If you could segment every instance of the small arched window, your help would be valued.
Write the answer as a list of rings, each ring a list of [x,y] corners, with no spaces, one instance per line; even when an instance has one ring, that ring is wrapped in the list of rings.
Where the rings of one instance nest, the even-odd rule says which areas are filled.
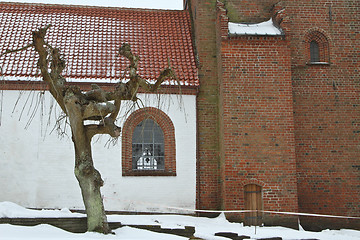
[[[164,136],[162,130],[156,122],[151,119],[145,119],[136,126],[133,133],[132,142],[132,170],[164,170]]]
[[[135,111],[128,117],[123,126],[122,131],[122,172],[123,176],[176,176],[176,155],[175,132],[174,126],[169,116],[159,109],[151,107],[147,107]]]
[[[319,45],[316,41],[314,41],[314,40],[310,42],[310,62],[314,63],[315,62],[320,62]]]
[[[305,36],[305,40],[306,48],[305,46],[306,53],[305,55],[307,60],[305,61],[309,64],[329,64],[330,62],[329,45],[328,39],[324,33],[322,32],[324,31],[316,30],[309,30]]]

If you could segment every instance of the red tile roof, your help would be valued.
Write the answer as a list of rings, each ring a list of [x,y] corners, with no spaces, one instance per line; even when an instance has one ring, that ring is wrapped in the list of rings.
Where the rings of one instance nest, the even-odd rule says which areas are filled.
[[[31,32],[49,24],[53,26],[48,30],[47,41],[61,50],[67,62],[67,67],[63,75],[68,78],[77,78],[81,81],[94,80],[103,81],[116,80],[120,79],[129,63],[125,58],[117,56],[117,49],[125,42],[130,43],[134,53],[140,55],[139,74],[147,79],[155,79],[161,70],[168,66],[168,57],[182,84],[190,86],[198,86],[198,80],[193,47],[191,37],[191,26],[188,11],[134,9],[101,7],[75,6],[35,4],[0,3],[0,54],[9,49],[17,49],[31,42]],[[0,62],[5,76],[30,77],[38,76],[39,72],[36,68],[37,57],[35,51],[29,49],[21,52],[9,54],[1,58]]]

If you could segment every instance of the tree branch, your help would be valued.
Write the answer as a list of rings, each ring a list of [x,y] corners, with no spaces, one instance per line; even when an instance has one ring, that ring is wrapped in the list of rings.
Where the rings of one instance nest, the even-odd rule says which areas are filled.
[[[65,92],[64,101],[64,106],[65,104],[67,114],[69,118],[71,130],[72,130],[72,136],[75,146],[87,146],[85,145],[89,143],[88,139],[84,138],[85,130],[83,125],[81,104],[79,103],[79,99],[77,95],[70,89],[69,89]]]
[[[114,100],[113,106],[116,108],[111,112],[111,114],[109,117],[115,120],[120,110],[121,102],[123,100],[129,100],[133,99],[130,92],[127,87],[126,84],[120,82],[120,83],[116,84],[115,90],[112,92],[106,92],[99,87],[98,85],[94,84],[92,84],[92,90],[88,91],[89,92],[84,93],[85,98],[90,101],[105,102]]]
[[[12,53],[13,53],[25,50],[30,47],[32,47],[35,45],[32,43],[30,44],[29,44],[21,48],[10,50],[12,49],[7,49],[4,53],[3,52],[0,56],[1,57],[7,54]]]
[[[66,113],[66,108],[64,104],[63,96],[65,91],[64,83],[65,79],[60,75],[65,66],[65,62],[61,58],[58,49],[52,47],[46,43],[44,39],[47,31],[51,25],[48,25],[47,27],[39,29],[39,31],[33,31],[33,44],[35,48],[39,55],[38,66],[41,72],[44,82],[48,83],[50,92],[56,100],[64,112]],[[47,48],[50,48],[51,58],[52,60],[51,65],[51,69],[55,71],[50,75],[48,67],[48,52]]]
[[[174,71],[170,68],[167,68],[162,71],[154,84],[152,84],[145,80],[139,77],[138,76],[138,81],[140,86],[147,91],[152,92],[153,92],[157,91],[160,87],[161,84],[167,79],[172,78],[176,79],[176,76]]]
[[[84,93],[85,98],[90,101],[106,102],[112,99],[108,99],[108,93],[103,90],[96,84],[91,84],[92,90],[88,91],[89,92]]]
[[[177,80],[178,82],[175,72],[171,67],[169,62],[169,67],[163,70],[160,74],[155,83],[150,83],[136,73],[138,65],[139,57],[131,52],[131,49],[129,44],[125,43],[119,49],[119,55],[121,55],[125,57],[130,61],[129,70],[129,74],[130,80],[127,84],[128,88],[131,89],[130,93],[134,96],[135,96],[137,92],[139,86],[145,90],[149,92],[154,92],[158,90],[163,82],[167,79],[172,78]]]
[[[104,118],[110,113],[114,112],[116,109],[115,105],[113,103],[109,102],[102,102],[90,101],[89,104],[83,105],[82,114],[82,119],[85,120],[100,120]]]
[[[97,134],[108,134],[112,137],[119,137],[121,132],[121,128],[115,125],[113,119],[109,117],[107,117],[99,125],[93,124],[87,125],[86,124],[85,129],[87,133],[88,139],[90,139]]]
[[[117,117],[120,110],[121,104],[121,100],[115,100],[114,102],[115,110],[111,113],[112,114],[108,117],[114,120],[116,120]]]

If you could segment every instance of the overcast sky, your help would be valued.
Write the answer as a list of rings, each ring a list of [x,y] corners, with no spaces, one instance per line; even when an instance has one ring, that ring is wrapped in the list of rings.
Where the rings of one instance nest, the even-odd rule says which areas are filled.
[[[4,2],[23,2],[40,3],[63,4],[87,5],[94,6],[105,6],[120,7],[141,8],[164,9],[170,9],[183,10],[183,0],[4,0]]]

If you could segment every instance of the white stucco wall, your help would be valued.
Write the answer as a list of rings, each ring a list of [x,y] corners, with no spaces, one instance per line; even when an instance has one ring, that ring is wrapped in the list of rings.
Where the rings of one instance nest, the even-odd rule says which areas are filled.
[[[60,112],[59,107],[53,108],[49,119],[49,113],[52,100],[46,91],[45,100],[36,105],[39,95],[38,91],[33,92],[3,91],[3,108],[1,117],[0,136],[0,201],[11,201],[26,207],[41,208],[63,208],[84,209],[79,186],[73,173],[74,159],[73,145],[71,139],[71,134],[67,130],[68,136],[61,138],[55,130],[51,133]],[[93,139],[93,156],[96,167],[100,172],[105,183],[102,190],[106,210],[121,211],[151,211],[172,212],[167,206],[195,209],[196,187],[196,122],[195,95],[185,95],[180,98],[178,95],[163,95],[159,103],[157,95],[139,95],[145,106],[157,107],[168,114],[175,127],[177,176],[173,177],[166,176],[146,177],[122,177],[121,160],[121,139],[117,140],[117,145],[107,144],[109,137],[104,135]],[[130,104],[125,102],[117,125],[122,126],[125,118],[121,117],[129,108]],[[38,109],[30,126],[24,129],[32,114],[33,110],[38,104]],[[14,107],[20,94],[21,97],[13,111]],[[137,106],[131,110],[137,110]]]

